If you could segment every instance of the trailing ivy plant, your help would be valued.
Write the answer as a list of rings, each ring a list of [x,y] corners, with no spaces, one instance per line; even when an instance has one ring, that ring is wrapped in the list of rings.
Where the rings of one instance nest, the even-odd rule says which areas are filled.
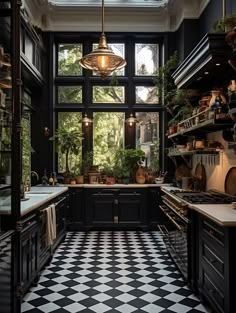
[[[221,18],[214,23],[213,26],[214,31],[219,32],[227,32],[233,29],[236,25],[236,13],[232,13],[231,15],[227,15],[227,16]]]
[[[153,81],[157,88],[158,92],[159,99],[164,100],[164,104],[167,105],[170,103],[173,97],[176,93],[177,88],[171,75],[172,75],[173,71],[177,68],[179,62],[177,50],[170,57],[164,65],[160,66],[157,70],[153,79]]]

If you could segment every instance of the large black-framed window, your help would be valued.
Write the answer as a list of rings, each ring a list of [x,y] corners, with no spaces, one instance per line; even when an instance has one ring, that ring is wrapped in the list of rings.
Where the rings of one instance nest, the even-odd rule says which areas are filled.
[[[54,128],[58,127],[58,115],[61,112],[81,112],[82,116],[86,114],[92,118],[95,112],[121,112],[125,114],[124,123],[131,113],[135,115],[136,112],[160,112],[164,109],[158,96],[156,87],[153,81],[153,76],[156,70],[161,63],[164,39],[162,35],[154,34],[149,35],[141,34],[107,34],[107,40],[112,48],[112,44],[124,47],[124,56],[127,62],[126,66],[123,73],[109,76],[104,80],[90,71],[78,68],[78,61],[73,54],[73,45],[75,45],[75,55],[79,58],[92,51],[94,45],[98,43],[100,34],[84,33],[60,33],[54,34],[53,47],[55,57],[53,63],[54,83],[51,90],[53,94],[51,99],[54,99]],[[85,137],[83,141],[82,155],[93,149],[93,127],[85,127],[81,124]],[[125,122],[124,139],[125,147],[130,148],[136,148],[136,137],[137,133],[134,125],[132,130]],[[75,67],[79,74],[75,76],[71,60],[75,60]],[[70,58],[69,63],[65,58],[68,52],[63,51],[68,48],[70,52]],[[64,67],[67,63],[70,65],[65,67],[65,71],[60,68],[62,60]]]

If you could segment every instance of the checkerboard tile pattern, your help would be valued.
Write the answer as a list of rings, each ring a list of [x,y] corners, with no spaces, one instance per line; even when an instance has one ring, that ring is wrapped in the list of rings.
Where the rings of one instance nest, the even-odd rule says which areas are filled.
[[[25,295],[22,305],[22,312],[33,313],[48,312],[61,313],[95,313],[127,313],[138,312],[142,313],[175,312],[179,313],[192,312],[208,312],[196,297],[186,285],[182,277],[167,252],[159,232],[123,231],[93,231],[91,232],[69,232],[64,243],[58,248],[51,263],[42,273],[37,287],[31,288],[29,293]]]

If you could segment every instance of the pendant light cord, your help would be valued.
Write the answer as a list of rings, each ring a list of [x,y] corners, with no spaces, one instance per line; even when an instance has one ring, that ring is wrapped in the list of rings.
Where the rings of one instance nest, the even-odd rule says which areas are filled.
[[[222,15],[223,19],[225,19],[226,13],[226,0],[223,0],[222,3]]]
[[[102,35],[104,35],[104,0],[102,0]]]

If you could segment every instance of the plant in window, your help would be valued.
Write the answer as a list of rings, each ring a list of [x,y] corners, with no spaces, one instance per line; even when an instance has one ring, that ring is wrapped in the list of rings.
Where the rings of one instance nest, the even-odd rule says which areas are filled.
[[[157,70],[153,79],[153,81],[157,88],[159,97],[164,100],[164,104],[167,106],[169,105],[173,97],[175,96],[177,88],[176,87],[173,79],[172,76],[173,71],[177,68],[179,62],[177,50],[170,57],[164,65],[160,66]]]
[[[143,150],[139,149],[119,149],[116,151],[115,158],[115,164],[122,167],[122,178],[127,178],[134,175],[138,167],[138,163],[140,160],[144,160],[145,156],[145,154]]]
[[[87,175],[90,169],[93,164],[93,153],[92,151],[88,151],[84,154],[82,164],[82,171],[84,175]]]
[[[50,138],[50,140],[54,140],[56,143],[56,150],[61,152],[61,153],[65,155],[65,167],[66,171],[65,172],[65,176],[69,176],[70,174],[69,158],[70,154],[79,155],[83,138],[83,134],[80,131],[72,129],[68,130],[64,129],[65,128],[61,128],[56,130],[56,132],[54,136]]]

